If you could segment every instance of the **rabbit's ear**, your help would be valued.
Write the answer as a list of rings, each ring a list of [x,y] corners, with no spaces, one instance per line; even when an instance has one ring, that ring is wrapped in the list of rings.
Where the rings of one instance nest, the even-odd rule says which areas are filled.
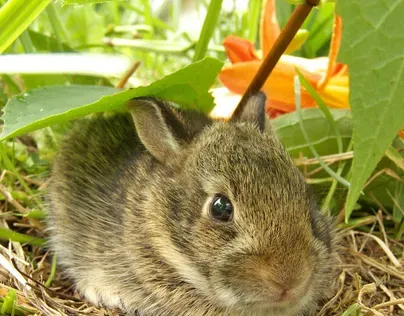
[[[257,126],[261,130],[259,131],[264,131],[265,125],[265,121],[266,117],[265,110],[266,97],[264,93],[258,92],[251,95],[246,101],[246,103],[240,106],[235,111],[231,120],[234,121],[249,122]]]
[[[146,148],[155,158],[161,162],[164,162],[169,155],[174,155],[179,151],[181,146],[179,140],[185,133],[183,125],[178,119],[173,112],[170,105],[162,101],[151,98],[140,98],[129,101],[128,106],[130,112],[133,118],[138,135],[141,141]]]

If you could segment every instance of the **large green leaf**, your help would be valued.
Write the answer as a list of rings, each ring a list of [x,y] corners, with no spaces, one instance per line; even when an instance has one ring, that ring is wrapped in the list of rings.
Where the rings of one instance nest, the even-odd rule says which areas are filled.
[[[404,108],[403,104],[404,96],[404,53],[403,49],[404,41],[404,34],[401,27],[404,10],[404,0],[366,0],[351,0],[349,1],[337,1],[337,13],[341,15],[343,22],[343,39],[340,57],[349,67],[350,83],[350,101],[352,108],[354,131],[353,137],[355,153],[352,169],[351,187],[349,191],[346,203],[346,220],[348,219],[367,179],[370,175],[399,130],[404,126]]]
[[[212,58],[206,58],[201,61],[190,65],[147,86],[137,88],[124,91],[110,87],[77,85],[67,86],[53,86],[36,89],[10,99],[3,110],[4,129],[0,135],[1,140],[18,135],[53,124],[72,120],[90,113],[125,109],[125,102],[136,97],[151,95],[172,101],[185,109],[192,107],[203,112],[209,112],[213,106],[213,98],[208,92],[222,66],[221,62]]]
[[[304,127],[311,141],[319,155],[329,155],[338,153],[337,137],[331,125],[320,109],[316,108],[302,110],[303,120]],[[292,112],[278,117],[272,121],[273,130],[277,135],[282,143],[293,157],[297,158],[301,155],[312,158],[313,155],[302,133],[297,112]],[[341,134],[344,147],[345,149],[352,136],[352,119],[350,110],[343,110],[331,109],[330,111],[334,119]]]

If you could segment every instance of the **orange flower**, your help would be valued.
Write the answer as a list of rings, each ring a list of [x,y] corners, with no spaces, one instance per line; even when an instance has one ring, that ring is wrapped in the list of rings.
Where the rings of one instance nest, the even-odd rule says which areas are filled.
[[[329,56],[311,59],[302,58],[284,54],[281,58],[264,85],[263,90],[268,97],[267,111],[272,116],[295,110],[294,78],[297,74],[295,69],[297,68],[313,86],[328,106],[336,108],[349,108],[349,83],[347,65],[336,63],[336,58],[339,50],[341,38],[341,19],[335,14],[334,19],[334,26]],[[230,36],[225,39],[223,44],[227,55],[232,64],[224,68],[218,76],[224,86],[234,93],[240,95],[244,93],[261,65],[261,61],[252,43],[247,40],[234,36]],[[260,37],[262,56],[266,56],[280,33],[280,28],[276,18],[275,5],[275,0],[263,0],[263,10],[260,25]],[[302,89],[301,94],[302,107],[313,107],[317,105],[308,92]]]

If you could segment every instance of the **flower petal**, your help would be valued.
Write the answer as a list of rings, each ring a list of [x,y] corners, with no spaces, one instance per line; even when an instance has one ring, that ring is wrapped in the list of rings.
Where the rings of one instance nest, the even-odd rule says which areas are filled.
[[[267,96],[268,100],[268,107],[287,112],[295,110],[295,104],[294,85],[293,81],[296,74],[295,68],[296,64],[288,59],[282,57],[264,85],[263,90]],[[219,75],[220,81],[231,91],[238,94],[244,93],[261,65],[261,61],[253,61],[249,62],[244,62],[235,64],[229,67],[224,68]],[[304,67],[298,67],[307,80],[315,86],[322,75],[317,73],[313,73],[309,71]],[[301,89],[302,107],[311,107],[315,106],[315,102],[306,91]],[[295,57],[291,60],[299,60],[300,64],[304,66],[306,59]]]
[[[236,63],[246,61],[259,60],[255,53],[254,45],[249,41],[245,39],[233,35],[229,35],[231,36],[226,37],[223,43],[226,53],[231,63]]]
[[[262,50],[262,56],[263,60],[269,52],[280,33],[280,27],[276,17],[275,0],[263,0],[262,10],[260,24],[260,46]]]
[[[342,34],[342,19],[338,15],[334,14],[334,22],[329,53],[329,60],[328,67],[327,71],[325,75],[321,80],[318,85],[318,89],[323,89],[327,85],[328,81],[333,74],[335,74],[336,66],[336,60],[338,55],[341,42]]]
[[[284,111],[283,111],[272,108],[268,106],[267,105],[266,111],[267,115],[272,119],[276,118],[277,117],[286,113],[288,112]]]
[[[349,79],[348,75],[340,75],[336,76],[330,78],[327,85],[323,89],[318,91],[319,95],[320,95],[327,106],[334,108],[350,108],[349,99]]]

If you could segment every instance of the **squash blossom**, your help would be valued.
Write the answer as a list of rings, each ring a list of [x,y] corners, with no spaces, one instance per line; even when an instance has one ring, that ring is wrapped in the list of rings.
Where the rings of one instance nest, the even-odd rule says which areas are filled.
[[[349,82],[347,66],[336,62],[341,40],[342,22],[340,16],[334,15],[334,23],[329,56],[310,59],[287,55],[301,46],[307,38],[307,32],[301,31],[297,34],[263,86],[263,90],[268,99],[266,107],[267,113],[272,117],[295,110],[294,78],[297,74],[295,69],[298,68],[305,78],[310,82],[327,105],[333,108],[349,108]],[[219,100],[224,99],[231,101],[236,99],[228,99],[234,94],[240,98],[246,90],[262,63],[261,58],[250,41],[234,36],[230,36],[224,39],[223,46],[232,65],[223,68],[219,75],[219,79],[226,88],[213,91],[217,106],[211,114],[215,117],[229,117],[237,104],[230,103],[234,107],[225,109],[221,104],[230,104]],[[275,5],[275,0],[264,0],[260,24],[260,39],[262,56],[266,56],[280,33],[280,27],[276,18]],[[315,107],[316,103],[306,90],[301,88],[301,100],[303,108]]]

